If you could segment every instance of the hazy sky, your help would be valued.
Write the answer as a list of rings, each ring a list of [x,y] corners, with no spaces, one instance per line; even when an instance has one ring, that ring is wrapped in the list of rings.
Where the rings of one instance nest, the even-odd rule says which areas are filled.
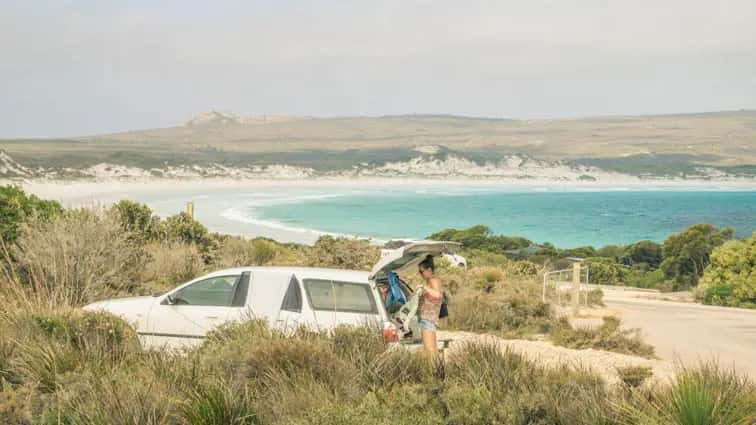
[[[198,112],[214,108],[245,114],[276,113],[325,116],[435,113],[522,118],[684,112],[756,108],[756,0],[500,1],[187,1],[84,1],[0,0],[0,137],[79,135],[176,125]]]

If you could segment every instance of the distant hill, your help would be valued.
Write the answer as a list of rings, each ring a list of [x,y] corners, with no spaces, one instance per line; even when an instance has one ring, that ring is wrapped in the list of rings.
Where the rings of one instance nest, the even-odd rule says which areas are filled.
[[[616,116],[567,119],[518,120],[437,115],[407,115],[372,117],[344,117],[322,118],[275,115],[241,116],[227,112],[211,111],[198,115],[175,127],[60,139],[0,140],[0,147],[24,167],[66,168],[77,169],[104,163],[146,168],[166,166],[220,164],[235,166],[282,164],[325,170],[349,169],[359,165],[411,160],[419,155],[453,155],[482,164],[488,161],[498,161],[513,155],[523,158],[588,166],[635,175],[688,175],[703,166],[738,174],[756,175],[756,111],[746,111],[648,116]]]

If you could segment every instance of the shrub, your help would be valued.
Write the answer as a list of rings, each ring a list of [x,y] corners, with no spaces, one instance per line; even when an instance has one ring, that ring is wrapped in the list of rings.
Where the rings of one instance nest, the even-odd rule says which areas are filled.
[[[510,237],[499,235],[493,235],[490,228],[483,225],[478,225],[465,229],[446,229],[428,236],[427,239],[434,240],[455,241],[470,249],[480,249],[486,251],[503,254],[504,251],[524,248],[532,245],[532,242],[522,237]]]
[[[266,265],[271,263],[277,256],[280,250],[276,243],[263,239],[258,238],[251,241],[251,248],[252,246],[251,254],[249,258],[250,264],[259,265]]]
[[[217,260],[217,267],[238,267],[247,266],[286,265],[299,266],[307,264],[310,259],[305,260],[306,256],[302,253],[313,248],[294,244],[281,244],[269,239],[261,237],[249,240],[239,237],[225,236],[220,239]]]
[[[637,391],[625,402],[618,405],[619,416],[622,423],[664,424],[743,425],[756,423],[756,387],[747,377],[738,375],[732,371],[722,370],[712,364],[704,364],[697,367],[680,370],[671,385],[658,387],[645,391]]]
[[[536,301],[518,297],[510,298],[493,297],[488,295],[466,295],[456,295],[450,307],[446,324],[450,329],[477,332],[490,332],[509,337],[517,337],[534,333],[543,333],[548,331],[552,319],[549,305]]]
[[[625,283],[629,286],[644,288],[663,288],[666,278],[666,277],[661,269],[650,271],[646,271],[642,269],[632,268],[625,276]]]
[[[0,186],[0,239],[6,243],[11,243],[15,241],[19,235],[21,225],[33,218],[39,221],[49,221],[61,214],[63,209],[58,202],[49,200],[42,200],[34,195],[27,195],[21,188],[9,185],[7,186]]]
[[[180,242],[191,244],[195,244],[201,252],[206,263],[210,263],[214,260],[217,249],[217,241],[215,237],[208,232],[207,228],[184,212],[166,218],[163,231],[166,239],[169,241]]]
[[[622,270],[615,262],[613,259],[597,257],[587,259],[585,263],[589,270],[589,275],[590,283],[600,285],[614,285],[621,284]]]
[[[627,366],[623,367],[617,368],[617,372],[622,382],[629,387],[639,387],[649,378],[653,375],[652,369],[650,367],[640,366]]]
[[[378,247],[371,245],[368,241],[348,238],[335,238],[331,236],[321,236],[310,250],[309,261],[309,266],[361,270],[369,270],[378,260],[380,256],[380,250]]]
[[[504,280],[504,272],[498,268],[494,267],[481,267],[473,270],[474,281],[472,281],[473,287],[486,293],[492,292],[498,284]]]
[[[648,358],[654,358],[654,348],[643,341],[637,329],[628,329],[624,330],[620,328],[620,320],[615,317],[603,317],[603,324],[597,328],[573,328],[566,318],[562,318],[551,329],[549,333],[550,339],[556,344],[570,348],[579,349],[591,348],[641,356]]]
[[[756,308],[756,232],[750,238],[740,241],[730,241],[715,249],[711,256],[711,264],[706,268],[700,284],[704,303],[711,304],[748,307]]]
[[[146,205],[127,200],[122,200],[110,207],[112,211],[118,219],[124,231],[131,233],[135,238],[141,241],[151,241],[159,238],[161,230],[161,222],[158,216],[154,215],[151,209]]]
[[[196,245],[177,242],[153,242],[145,246],[148,260],[141,274],[141,281],[145,283],[145,289],[154,290],[162,290],[174,287],[201,275],[205,267],[203,257]]]
[[[547,369],[507,349],[503,350],[497,343],[468,343],[449,354],[446,370],[446,390],[442,395],[446,403],[452,423],[471,423],[475,424],[508,423],[560,424],[607,423],[610,412],[603,381],[592,373],[568,367]]]
[[[527,261],[515,261],[507,264],[507,272],[515,276],[524,277],[535,277],[541,274],[541,268],[533,262]]]
[[[460,254],[466,258],[468,267],[478,266],[476,267],[489,266],[500,266],[509,262],[510,260],[503,254],[491,252],[479,249],[469,249],[465,248]]]
[[[18,296],[29,295],[33,300],[50,305],[80,305],[94,299],[102,299],[116,294],[129,292],[138,286],[138,271],[144,259],[142,249],[131,242],[113,216],[102,211],[81,209],[68,211],[53,221],[33,220],[24,226],[22,234],[12,252],[15,259],[13,284],[14,290],[22,290]]]
[[[628,246],[625,250],[624,254],[621,259],[621,263],[628,265],[644,265],[648,268],[653,270],[659,267],[663,259],[662,245],[648,240],[644,240]]]

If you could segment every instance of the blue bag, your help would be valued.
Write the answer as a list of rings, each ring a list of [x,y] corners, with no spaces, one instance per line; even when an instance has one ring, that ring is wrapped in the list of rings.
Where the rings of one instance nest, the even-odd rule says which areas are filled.
[[[395,272],[390,272],[387,274],[388,280],[388,291],[385,302],[387,311],[390,313],[397,311],[403,305],[407,302],[406,298],[401,289],[399,278]]]

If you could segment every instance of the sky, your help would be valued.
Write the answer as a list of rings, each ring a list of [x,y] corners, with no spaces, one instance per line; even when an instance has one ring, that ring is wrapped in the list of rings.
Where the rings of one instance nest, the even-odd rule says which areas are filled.
[[[756,0],[664,0],[392,1],[204,1],[0,0],[0,138],[74,136],[180,125],[196,113],[213,109],[241,114],[281,114],[319,116],[340,116],[433,113],[527,119],[621,114],[626,115],[756,109]]]

